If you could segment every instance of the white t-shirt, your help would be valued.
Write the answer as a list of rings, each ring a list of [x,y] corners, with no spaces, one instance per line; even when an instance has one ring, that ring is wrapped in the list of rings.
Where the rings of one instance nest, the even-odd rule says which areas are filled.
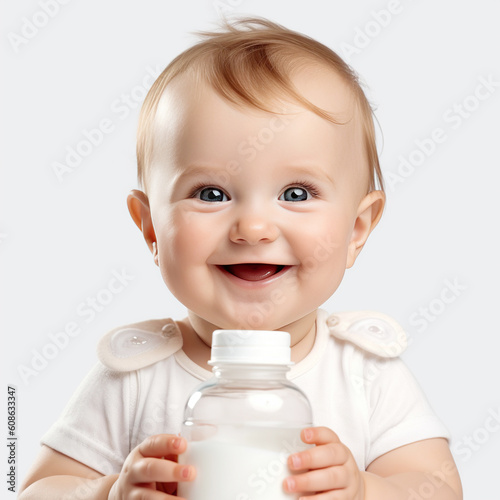
[[[292,366],[288,377],[308,395],[312,407],[314,425],[330,427],[351,451],[360,469],[364,470],[376,458],[393,449],[419,440],[438,437],[449,438],[448,431],[433,412],[414,378],[397,355],[403,349],[394,348],[394,343],[384,344],[383,333],[385,326],[390,330],[395,324],[385,317],[389,323],[377,317],[374,324],[366,313],[356,313],[355,321],[350,319],[347,325],[340,314],[343,330],[335,329],[339,316],[330,316],[324,310],[318,310],[314,347],[303,360]],[[130,451],[148,436],[161,433],[176,434],[180,433],[185,402],[195,387],[212,376],[211,372],[193,363],[180,348],[173,354],[150,365],[130,371],[117,371],[98,363],[82,382],[60,417],[42,438],[42,443],[104,474],[118,473]]]

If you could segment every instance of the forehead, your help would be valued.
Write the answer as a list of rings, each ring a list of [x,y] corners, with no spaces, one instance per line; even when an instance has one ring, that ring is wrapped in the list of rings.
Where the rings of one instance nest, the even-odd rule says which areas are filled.
[[[353,93],[343,79],[331,70],[317,66],[303,69],[295,74],[292,79],[296,91],[316,106],[332,114],[338,125],[330,122],[286,97],[269,103],[269,109],[274,112],[267,112],[247,106],[238,106],[229,102],[208,85],[187,74],[176,77],[168,86],[161,98],[155,118],[153,168],[155,164],[176,168],[193,163],[218,163],[232,161],[244,162],[252,156],[250,150],[254,149],[262,161],[322,163],[326,162],[346,166],[351,170],[366,164],[363,153],[361,120]]]

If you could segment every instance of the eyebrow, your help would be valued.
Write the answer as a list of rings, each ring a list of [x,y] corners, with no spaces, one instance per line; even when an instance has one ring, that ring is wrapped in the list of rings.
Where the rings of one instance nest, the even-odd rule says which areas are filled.
[[[189,164],[185,166],[180,166],[176,169],[177,173],[173,182],[177,183],[183,180],[202,175],[206,175],[209,176],[224,173],[231,177],[231,176],[236,175],[235,168],[224,167],[207,164],[200,164]],[[281,176],[284,173],[299,176],[303,175],[314,178],[320,178],[335,185],[335,181],[325,172],[315,167],[314,164],[308,165],[296,165],[284,164],[276,169]]]
[[[178,184],[178,183],[183,181],[188,180],[192,177],[207,176],[213,176],[218,174],[219,176],[224,173],[230,176],[232,171],[226,167],[223,167],[206,164],[207,165],[199,164],[188,164],[184,165],[177,166],[173,181],[174,185]]]
[[[212,165],[194,164],[189,164],[187,165],[183,165],[176,168],[177,173],[176,177],[181,178],[200,175],[205,174],[211,174],[227,170],[227,168]]]
[[[293,173],[297,175],[304,175],[317,178],[321,178],[333,184],[336,184],[331,176],[321,170],[317,168],[313,165],[287,165],[282,167],[282,169],[288,172]]]

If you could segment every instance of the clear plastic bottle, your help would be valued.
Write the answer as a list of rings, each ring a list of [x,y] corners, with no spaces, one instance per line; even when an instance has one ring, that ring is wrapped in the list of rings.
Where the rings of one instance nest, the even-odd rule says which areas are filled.
[[[300,430],[313,424],[310,404],[305,394],[285,377],[290,365],[290,334],[278,331],[218,330],[213,333],[211,361],[214,377],[197,388],[189,397],[185,409],[182,435],[189,441],[187,451],[179,456],[179,462],[194,465],[197,471],[197,478],[192,482],[179,482],[178,495],[190,500],[290,500],[298,497],[283,492],[283,480],[292,473],[287,466],[287,459],[290,454],[308,448],[300,439]]]

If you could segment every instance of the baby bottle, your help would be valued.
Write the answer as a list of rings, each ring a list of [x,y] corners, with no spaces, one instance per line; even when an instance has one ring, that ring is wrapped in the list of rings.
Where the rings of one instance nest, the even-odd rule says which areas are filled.
[[[284,492],[282,481],[292,473],[287,466],[287,458],[292,453],[304,450],[309,447],[300,440],[300,430],[313,424],[310,404],[305,394],[285,377],[290,365],[290,334],[279,331],[218,330],[213,335],[210,363],[213,367],[214,377],[197,388],[189,397],[185,408],[182,434],[188,441],[187,451],[179,456],[179,463],[194,465],[198,474],[193,482],[179,482],[178,495],[190,500],[292,500],[299,497]]]

